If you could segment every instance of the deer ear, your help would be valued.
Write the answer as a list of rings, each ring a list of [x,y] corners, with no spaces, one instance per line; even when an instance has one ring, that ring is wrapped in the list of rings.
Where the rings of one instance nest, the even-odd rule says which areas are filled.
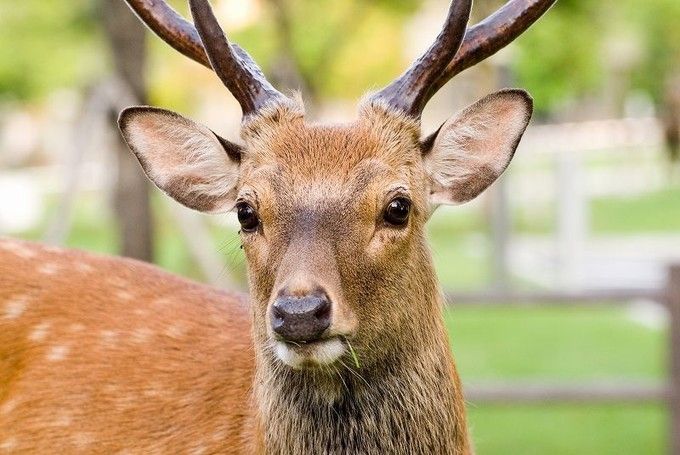
[[[185,206],[202,212],[213,213],[221,213],[231,209],[235,201],[241,153],[241,147],[222,139],[206,127],[197,124],[171,111],[143,106],[126,108],[119,117],[119,127],[125,140],[138,159],[147,176],[160,189]]]
[[[499,177],[507,167],[529,122],[533,109],[533,102],[528,93],[522,90],[506,89],[487,96],[463,110],[443,124],[437,132],[422,142],[424,164],[430,179],[430,199],[433,204],[460,204],[473,199],[481,193]]]

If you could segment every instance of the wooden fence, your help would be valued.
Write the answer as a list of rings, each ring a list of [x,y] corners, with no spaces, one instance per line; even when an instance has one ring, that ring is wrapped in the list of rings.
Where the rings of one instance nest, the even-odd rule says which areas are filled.
[[[472,402],[505,403],[538,403],[561,402],[581,403],[604,402],[628,403],[637,402],[664,402],[669,412],[669,454],[680,455],[680,264],[669,266],[667,284],[663,289],[655,290],[644,289],[608,290],[580,292],[526,293],[511,293],[498,292],[467,294],[447,293],[447,301],[456,305],[480,305],[484,306],[501,305],[531,306],[560,305],[601,305],[622,304],[638,299],[652,300],[666,306],[670,319],[668,336],[670,345],[667,376],[665,380],[644,382],[621,379],[614,379],[604,382],[591,382],[572,384],[538,383],[505,383],[481,385],[470,384],[466,386],[466,398]]]

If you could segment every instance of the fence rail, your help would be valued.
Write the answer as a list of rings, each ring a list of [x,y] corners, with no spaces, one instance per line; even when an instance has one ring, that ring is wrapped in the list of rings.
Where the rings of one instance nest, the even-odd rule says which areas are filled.
[[[466,387],[465,394],[467,399],[476,403],[510,404],[531,402],[536,403],[547,403],[551,402],[566,403],[594,403],[610,403],[664,401],[670,397],[670,387],[662,381],[623,382],[599,381],[573,384],[531,383],[496,384],[472,384]]]
[[[472,402],[479,402],[500,404],[564,402],[569,403],[621,403],[660,402],[665,404],[669,413],[669,454],[680,455],[680,264],[669,265],[667,284],[663,289],[613,289],[592,291],[560,292],[522,292],[446,293],[447,303],[451,305],[493,306],[498,305],[533,306],[622,304],[639,299],[651,300],[666,306],[670,319],[668,339],[670,344],[667,379],[660,381],[632,381],[616,378],[606,381],[572,383],[564,384],[544,382],[480,383],[466,385],[466,398]]]
[[[665,290],[651,289],[644,289],[610,289],[583,291],[531,292],[493,292],[465,293],[447,292],[446,297],[448,304],[453,306],[464,305],[486,306],[503,305],[534,306],[559,305],[576,305],[581,304],[590,306],[604,304],[618,304],[633,300],[649,300],[662,303],[666,299]]]

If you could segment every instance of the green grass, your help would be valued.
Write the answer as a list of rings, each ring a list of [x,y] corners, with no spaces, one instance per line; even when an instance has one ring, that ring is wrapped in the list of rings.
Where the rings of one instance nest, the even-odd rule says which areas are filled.
[[[471,433],[478,455],[508,454],[537,455],[570,455],[574,454],[613,455],[652,455],[666,453],[666,417],[660,405],[620,406],[616,405],[564,406],[490,406],[476,407],[472,405],[468,407]]]
[[[625,198],[605,198],[593,200],[590,207],[592,228],[598,234],[610,233],[625,234],[634,234],[643,232],[672,233],[680,233],[680,185],[672,188],[635,197]]]
[[[455,307],[445,313],[446,322],[452,337],[452,345],[464,379],[477,380],[500,378],[509,379],[541,378],[565,380],[598,379],[614,377],[624,377],[632,379],[657,378],[663,373],[666,350],[664,334],[631,321],[621,307],[561,307],[527,308],[495,307],[491,308]]]
[[[465,383],[500,381],[542,381],[575,383],[579,381],[617,379],[657,379],[665,372],[666,340],[663,332],[645,328],[629,320],[622,308],[482,308],[460,307],[447,311],[445,316],[460,373]],[[661,405],[479,405],[469,403],[469,419],[474,442],[480,455],[493,454],[660,454],[664,452],[666,433],[666,413]]]

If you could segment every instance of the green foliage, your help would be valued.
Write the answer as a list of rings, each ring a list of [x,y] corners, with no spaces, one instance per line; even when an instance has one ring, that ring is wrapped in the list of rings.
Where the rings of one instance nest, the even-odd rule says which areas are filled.
[[[629,38],[640,50],[630,74],[630,88],[643,90],[659,101],[665,76],[680,67],[680,5],[677,0],[651,0],[641,3],[635,0],[589,2],[577,0],[558,0],[557,5],[516,43],[517,57],[513,65],[520,85],[528,88],[534,94],[539,112],[546,114],[565,103],[596,95],[607,83],[608,44],[620,37]],[[408,64],[403,57],[403,26],[422,4],[422,0],[283,0],[283,4],[290,18],[292,49],[304,77],[319,97],[355,98],[367,88],[381,86]],[[102,72],[106,64],[105,49],[97,27],[97,0],[74,0],[67,2],[51,0],[0,1],[0,98],[24,100],[41,97],[60,86],[81,86]],[[281,47],[271,4],[264,0],[265,16],[252,26],[229,35],[249,50],[265,69],[270,69]],[[161,82],[170,84],[161,90],[166,98],[178,98],[170,92],[181,90],[183,83],[163,77]],[[155,55],[166,57],[174,51],[165,49],[165,44],[154,38],[152,46]],[[185,0],[170,0],[171,4],[186,16],[188,12]],[[492,5],[480,3],[479,7],[490,10]]]
[[[640,2],[628,0],[622,4],[625,4],[627,19],[637,24],[638,31],[642,38],[645,51],[639,64],[640,70],[633,73],[633,83],[635,88],[643,89],[658,101],[662,98],[662,92],[665,75],[680,72],[680,3],[676,0],[648,0],[647,4],[652,7],[640,8]]]
[[[518,41],[519,57],[514,65],[521,86],[526,86],[534,94],[539,112],[545,113],[568,101],[592,96],[610,82],[609,77],[630,77],[629,89],[641,89],[658,101],[661,97],[665,77],[672,71],[680,71],[680,3],[676,0],[649,0],[642,3],[636,0],[587,2],[575,0],[558,0],[554,7]],[[617,63],[616,58],[631,58],[630,67],[625,69],[625,74],[608,74]],[[631,56],[611,55],[611,46],[631,46]]]
[[[597,38],[602,26],[597,19],[596,2],[579,2],[567,0],[558,0],[556,6],[550,11],[518,41],[518,58],[514,65],[520,85],[527,88],[533,94],[538,112],[545,112],[560,104],[594,90],[602,80],[602,69],[599,57],[600,44]]]
[[[93,19],[95,4],[90,0],[72,0],[67,2],[56,0],[24,0],[20,1],[0,0],[0,52],[0,99],[12,99],[25,100],[46,95],[56,88],[67,86],[71,87],[84,83],[103,66],[100,57],[101,52],[96,52],[99,41]]]
[[[361,94],[369,87],[385,83],[394,75],[400,73],[406,64],[401,57],[401,31],[403,23],[415,10],[420,0],[351,0],[340,2],[329,0],[292,0],[282,2],[290,21],[292,52],[304,78],[317,95],[338,98],[352,98]],[[276,32],[272,8],[268,7],[270,17],[243,31],[232,35],[234,40],[245,47],[265,69],[270,69],[275,56],[281,49],[281,41]]]

